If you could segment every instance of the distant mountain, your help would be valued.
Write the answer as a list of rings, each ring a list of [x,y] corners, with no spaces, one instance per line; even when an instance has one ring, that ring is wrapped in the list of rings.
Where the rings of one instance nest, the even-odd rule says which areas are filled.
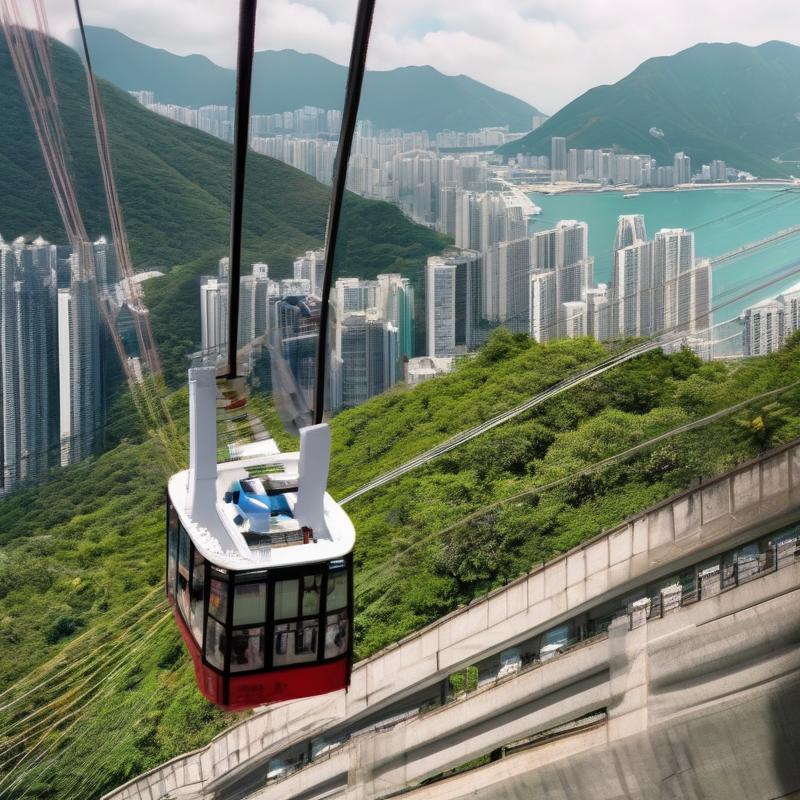
[[[717,158],[761,176],[776,176],[799,172],[799,163],[776,163],[775,157],[787,162],[800,162],[800,47],[773,40],[754,48],[739,44],[699,44],[674,55],[649,59],[616,84],[595,87],[567,105],[529,135],[500,149],[503,154],[550,153],[550,137],[567,136],[568,147],[593,148],[616,146],[625,151],[650,154],[666,164],[677,150],[689,153],[695,166]],[[663,130],[663,137],[649,133],[651,128]]]
[[[380,128],[437,131],[447,129],[470,131],[489,126],[507,125],[514,131],[530,130],[531,116],[540,113],[536,108],[512,96],[495,90],[464,75],[447,76],[428,66],[410,66],[387,71],[370,71],[366,74],[360,115]],[[234,105],[234,71],[219,66],[200,55],[180,56],[142,44],[113,29],[89,26],[86,30],[96,73],[125,90],[151,89],[160,102],[191,106],[211,104]],[[291,110],[307,105],[325,108],[342,108],[347,68],[317,55],[281,50],[256,52],[254,60],[253,113],[268,114]]]
[[[216,262],[228,249],[232,147],[223,141],[145,110],[126,93],[102,80],[100,87],[108,124],[115,176],[136,270],[157,268],[168,274],[145,286],[157,342],[168,377],[178,383],[185,379],[186,356],[199,342],[199,275],[216,270]],[[243,245],[246,262],[268,261],[272,278],[291,276],[292,262],[299,252],[322,245],[330,190],[297,169],[253,152],[248,159]],[[19,235],[30,237],[41,234],[54,243],[67,244],[35,133],[22,97],[4,38],[0,37],[0,95],[4,100],[0,123],[0,234],[9,240]],[[396,206],[347,193],[336,260],[338,272],[370,278],[382,270],[420,276],[427,255],[440,252],[448,240],[430,230],[409,221]],[[52,53],[70,165],[73,171],[79,203],[90,237],[110,233],[82,64],[76,53],[58,42],[52,42]]]

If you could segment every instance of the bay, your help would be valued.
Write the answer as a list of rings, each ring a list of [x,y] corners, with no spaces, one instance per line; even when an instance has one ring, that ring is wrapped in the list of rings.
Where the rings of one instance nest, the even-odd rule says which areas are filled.
[[[716,257],[800,223],[800,189],[779,187],[738,187],[734,188],[655,191],[642,192],[637,197],[625,199],[621,191],[589,192],[549,195],[535,192],[528,195],[542,210],[542,214],[532,218],[531,232],[545,230],[561,219],[575,219],[589,223],[589,253],[595,257],[595,278],[597,282],[608,282],[611,277],[612,250],[618,215],[625,214],[644,214],[649,239],[661,228],[680,227],[694,230],[696,255],[700,257]],[[716,323],[736,316],[745,308],[800,282],[800,234],[791,238],[724,262],[715,267],[713,275],[713,301]],[[767,286],[758,286],[780,275],[788,276]],[[745,292],[750,292],[745,298],[733,300]]]

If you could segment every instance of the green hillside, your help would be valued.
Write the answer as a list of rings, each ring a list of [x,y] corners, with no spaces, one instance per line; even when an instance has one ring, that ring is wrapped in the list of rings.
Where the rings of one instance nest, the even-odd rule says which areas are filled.
[[[782,176],[799,171],[796,163],[779,164],[772,159],[795,162],[800,160],[800,47],[774,40],[753,48],[739,44],[699,44],[674,55],[649,59],[615,85],[595,87],[561,109],[537,130],[501,149],[504,154],[529,153],[550,154],[550,137],[566,136],[569,147],[584,148],[616,147],[624,151],[651,154],[661,164],[671,163],[674,152],[687,151],[696,166],[716,158],[760,176]],[[648,132],[652,126],[663,131],[663,138],[656,138]]]
[[[800,390],[756,403],[705,428],[665,440],[625,462],[587,476],[579,474],[586,467],[663,432],[739,401],[800,379],[800,336],[782,352],[734,366],[702,363],[686,351],[667,357],[655,351],[572,391],[348,506],[358,533],[356,552],[357,655],[362,657],[690,484],[700,476],[709,477],[771,446],[800,436]],[[191,668],[167,613],[160,584],[164,566],[163,480],[173,467],[154,443],[123,442],[113,451],[63,471],[43,489],[22,493],[0,503],[0,691],[5,691],[0,717],[0,744],[8,758],[26,735],[44,742],[26,764],[31,771],[0,772],[0,789],[19,778],[18,793],[30,787],[32,797],[88,800],[180,752],[199,746],[235,717],[214,710],[195,690]],[[478,357],[462,362],[454,374],[380,397],[335,418],[331,491],[335,497],[466,426],[485,419],[604,355],[603,347],[587,339],[543,345],[499,330]],[[490,515],[459,525],[464,516],[524,490],[572,475],[557,489],[493,508]],[[171,399],[177,424],[186,425],[186,390]],[[53,748],[38,768],[33,758],[48,746]],[[30,696],[23,693],[44,681]]]
[[[208,135],[146,111],[126,93],[105,82],[101,87],[108,125],[115,174],[136,270],[158,269],[169,274],[152,282],[146,293],[167,377],[176,385],[184,378],[185,355],[199,344],[199,275],[216,271],[216,261],[228,252],[231,146]],[[292,260],[304,250],[322,245],[330,190],[295,168],[252,152],[248,159],[244,240],[245,261],[267,261],[273,278],[290,276]],[[0,121],[0,232],[7,237],[42,234],[52,242],[65,243],[65,237],[37,142],[3,38],[0,42],[0,90],[5,101]],[[407,220],[395,206],[348,195],[345,203],[336,272],[367,277],[382,271],[419,272],[428,254],[439,252],[447,244],[445,238]],[[110,232],[82,66],[75,52],[54,41],[52,54],[79,202],[90,237]]]
[[[508,125],[515,131],[529,130],[532,115],[540,113],[531,105],[463,75],[447,76],[429,66],[410,66],[387,71],[367,71],[359,117],[371,120],[378,128],[397,128],[409,131],[426,130],[433,132],[448,129],[470,131],[489,126]],[[234,71],[216,65],[204,56],[180,56],[142,44],[113,29],[88,26],[87,35],[96,72],[124,90],[151,89],[159,101],[195,107],[210,104],[234,105]],[[347,68],[318,55],[283,50],[256,52],[254,62],[252,110],[259,115],[292,110],[307,105],[328,109],[342,108]]]

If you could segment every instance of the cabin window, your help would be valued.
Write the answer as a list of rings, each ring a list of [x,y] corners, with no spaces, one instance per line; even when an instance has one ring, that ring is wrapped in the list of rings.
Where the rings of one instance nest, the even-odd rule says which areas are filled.
[[[235,594],[233,614],[233,625],[263,624],[265,620],[266,602],[266,582],[258,582],[257,583],[237,584],[235,588]]]
[[[318,645],[318,632],[319,626],[317,620],[304,620],[299,623],[296,630],[295,655],[295,662],[315,661],[317,657]]]
[[[221,623],[225,624],[227,617],[228,587],[227,582],[213,577],[210,582],[209,601],[209,614]]]
[[[171,504],[169,510],[168,538],[167,555],[167,586],[168,594],[171,598],[175,596],[178,543],[178,531],[177,516]]]
[[[178,570],[177,581],[177,597],[178,605],[185,621],[189,619],[189,566],[190,544],[188,535],[181,525],[179,536]]]
[[[264,668],[264,627],[259,627],[233,629],[231,636],[231,659],[230,668],[231,672],[237,672]]]
[[[303,590],[301,616],[318,615],[320,607],[320,597],[322,581],[322,576],[318,574],[313,575],[308,575],[303,578]]]
[[[298,617],[298,586],[299,582],[297,579],[275,581],[274,614],[274,619],[292,619]]]
[[[274,637],[273,664],[276,666],[283,666],[289,664],[294,663],[294,639],[295,623],[277,623],[274,628]]]
[[[329,614],[327,618],[324,656],[326,659],[336,657],[345,654],[348,648],[348,620],[346,611],[335,614]]]
[[[190,626],[194,637],[197,642],[202,644],[205,583],[206,563],[202,556],[194,549],[194,559],[191,582],[190,611]]]
[[[331,611],[346,608],[348,601],[348,577],[346,569],[334,572],[330,572],[328,576],[326,610]]]
[[[206,633],[205,652],[206,660],[212,665],[220,670],[224,669],[226,638],[225,628],[221,623],[216,621],[213,617],[209,617],[207,621]]]
[[[301,620],[296,622],[278,623],[274,627],[273,663],[275,667],[301,663],[305,663],[317,660],[319,627],[317,620]]]

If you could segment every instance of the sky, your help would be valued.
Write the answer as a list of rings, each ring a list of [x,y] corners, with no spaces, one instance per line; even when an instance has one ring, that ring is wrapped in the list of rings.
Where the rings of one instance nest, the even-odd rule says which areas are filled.
[[[668,55],[702,41],[738,41],[752,46],[773,39],[786,39],[787,32],[800,30],[800,4],[793,0],[762,0],[758,3],[686,0],[650,3],[641,0],[443,0],[378,0],[368,60],[369,69],[391,69],[399,66],[428,64],[447,74],[463,74],[521,98],[549,115],[595,85],[618,81],[650,56]],[[228,0],[80,0],[85,24],[113,27],[139,41],[183,55],[200,52],[222,66],[234,67],[238,2]],[[290,48],[319,54],[339,63],[347,63],[356,0],[259,0],[256,49]],[[75,26],[73,0],[46,0],[51,32],[64,39]]]

